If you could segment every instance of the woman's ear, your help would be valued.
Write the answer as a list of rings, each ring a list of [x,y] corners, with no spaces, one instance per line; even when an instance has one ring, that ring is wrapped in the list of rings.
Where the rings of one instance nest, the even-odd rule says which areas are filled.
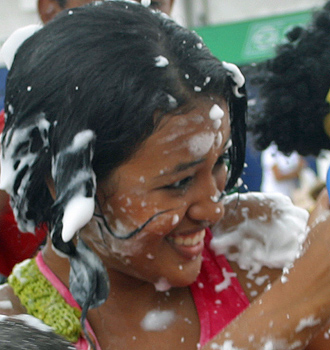
[[[38,0],[38,9],[39,15],[43,23],[47,23],[48,22],[57,14],[63,10],[64,9],[60,7],[59,3],[55,0]]]
[[[55,186],[53,179],[51,176],[47,176],[45,180],[46,182],[46,184],[51,195],[54,201],[56,199],[56,195]]]

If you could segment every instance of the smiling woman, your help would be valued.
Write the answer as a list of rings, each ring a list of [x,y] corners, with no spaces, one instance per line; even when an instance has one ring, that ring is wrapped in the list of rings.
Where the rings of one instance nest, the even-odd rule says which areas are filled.
[[[5,287],[0,290],[0,311],[9,315],[27,313],[43,321],[80,349],[138,349],[182,350],[221,348],[228,343],[227,325],[248,307],[249,300],[240,283],[242,274],[237,268],[237,277],[224,255],[216,256],[210,248],[211,233],[209,228],[224,217],[222,198],[236,183],[244,166],[246,102],[243,77],[234,65],[218,61],[209,51],[197,35],[179,26],[166,17],[133,2],[109,1],[65,12],[29,38],[19,47],[8,76],[6,100],[6,123],[2,138],[1,186],[9,193],[19,227],[27,232],[46,222],[49,230],[47,245],[37,257],[16,266]],[[280,286],[272,290],[272,299],[265,303],[265,310],[274,310],[276,324],[273,330],[268,327],[274,314],[270,311],[257,328],[248,328],[260,312],[260,304],[248,308],[239,319],[247,331],[243,333],[234,329],[229,333],[232,344],[245,345],[252,332],[251,349],[259,349],[273,336],[286,339],[291,345],[297,338],[304,341],[324,323],[329,313],[315,314],[322,319],[313,329],[294,334],[300,318],[320,309],[316,299],[307,310],[298,309],[289,326],[277,321],[288,311],[286,301],[282,303]],[[293,305],[296,289],[289,283],[289,306]],[[330,282],[324,277],[321,297],[328,292]],[[216,342],[207,345],[214,336]]]

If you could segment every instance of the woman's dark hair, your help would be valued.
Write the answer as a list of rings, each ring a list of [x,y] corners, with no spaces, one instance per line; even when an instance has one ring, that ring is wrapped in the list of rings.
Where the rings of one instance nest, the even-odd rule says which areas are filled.
[[[231,174],[226,187],[233,188],[243,168],[245,152],[245,121],[246,101],[245,96],[235,95],[235,76],[218,61],[203,44],[197,35],[181,27],[160,13],[154,13],[141,5],[122,1],[111,1],[62,12],[57,18],[24,42],[17,52],[12,68],[8,74],[5,101],[6,123],[2,139],[4,172],[9,183],[6,187],[11,196],[12,205],[20,228],[27,230],[45,221],[50,223],[53,246],[74,258],[78,257],[72,242],[63,242],[61,233],[63,228],[62,220],[66,208],[73,198],[86,199],[94,198],[96,183],[132,156],[144,140],[153,133],[163,115],[188,104],[200,94],[214,94],[224,96],[230,107],[233,145],[230,150],[231,164]],[[47,174],[54,179],[56,198],[54,203],[45,182]],[[160,117],[155,120],[155,110]],[[87,249],[81,242],[83,251]]]
[[[287,34],[288,42],[279,46],[275,58],[251,68],[251,74],[246,77],[254,82],[259,92],[259,99],[257,108],[249,112],[248,127],[254,134],[256,147],[261,150],[266,148],[273,140],[278,146],[279,150],[285,153],[289,153],[295,150],[304,155],[312,154],[317,156],[321,149],[330,149],[330,137],[326,134],[324,126],[325,118],[330,110],[326,97],[330,88],[330,1],[322,9],[314,14],[313,20],[307,28],[295,27]]]

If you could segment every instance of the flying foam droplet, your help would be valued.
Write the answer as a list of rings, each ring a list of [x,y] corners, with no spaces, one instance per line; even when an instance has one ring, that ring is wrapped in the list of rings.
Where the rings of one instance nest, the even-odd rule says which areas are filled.
[[[156,57],[155,60],[156,63],[155,64],[156,67],[165,67],[170,64],[169,63],[169,62],[167,58],[161,55],[160,55]]]

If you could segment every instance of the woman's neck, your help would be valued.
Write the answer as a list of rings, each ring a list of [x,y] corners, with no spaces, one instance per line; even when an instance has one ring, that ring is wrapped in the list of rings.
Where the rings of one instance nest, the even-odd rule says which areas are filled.
[[[49,237],[45,246],[42,251],[42,253],[43,259],[46,264],[65,286],[69,288],[69,279],[70,267],[70,263],[68,258],[59,256],[54,250],[51,243],[51,239],[50,241]]]

